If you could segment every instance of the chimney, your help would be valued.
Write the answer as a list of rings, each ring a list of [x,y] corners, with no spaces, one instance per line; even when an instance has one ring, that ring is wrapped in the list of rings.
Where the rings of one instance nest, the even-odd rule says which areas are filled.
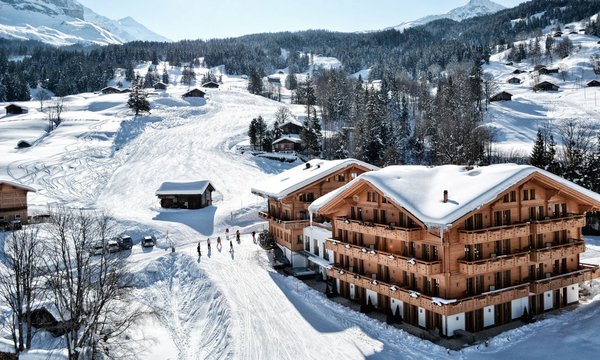
[[[444,190],[443,195],[443,202],[446,203],[448,202],[448,190]]]

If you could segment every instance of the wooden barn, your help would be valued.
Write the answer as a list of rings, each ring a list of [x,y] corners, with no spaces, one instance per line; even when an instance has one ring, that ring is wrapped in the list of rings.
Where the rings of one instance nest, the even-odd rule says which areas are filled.
[[[13,221],[19,221],[26,224],[28,218],[27,207],[27,196],[28,192],[37,192],[34,188],[14,182],[0,179],[0,226],[8,224]]]
[[[202,84],[202,87],[207,88],[219,88],[220,85],[216,82],[212,81],[209,81]]]
[[[112,86],[108,86],[100,90],[101,93],[104,94],[116,94],[121,93],[121,90],[117,88]]]
[[[162,82],[157,82],[153,84],[153,88],[156,90],[166,90],[168,86],[168,85]]]
[[[509,79],[508,78],[507,83],[514,84],[521,84],[522,80],[516,77],[513,77]]]
[[[206,93],[201,90],[196,88],[193,89],[183,94],[182,97],[200,97],[204,98],[205,94]]]
[[[513,74],[518,74],[516,75],[523,73],[525,73],[525,71],[519,69],[515,69],[512,73]]]
[[[185,182],[164,182],[156,192],[156,194],[161,201],[161,207],[166,208],[193,209],[203,208],[212,205],[212,192],[216,190],[208,180],[199,180],[201,181]]]
[[[596,80],[593,80],[587,83],[588,88],[589,87],[599,87],[600,85],[600,81]]]
[[[302,150],[302,142],[300,138],[295,136],[284,136],[272,142],[274,152],[293,151],[298,151]]]
[[[10,104],[5,107],[6,112],[7,116],[9,114],[17,115],[18,114],[23,114],[28,112],[28,110],[26,107],[15,104]]]
[[[284,134],[300,134],[303,128],[302,124],[296,120],[289,120],[287,121],[278,127],[282,130],[283,135]]]
[[[490,98],[490,102],[501,101],[508,101],[512,100],[512,97],[513,95],[507,92],[503,91],[495,95]]]
[[[556,85],[547,81],[542,81],[544,82],[539,83],[534,86],[534,90],[539,91],[558,91],[559,87],[559,86]]]

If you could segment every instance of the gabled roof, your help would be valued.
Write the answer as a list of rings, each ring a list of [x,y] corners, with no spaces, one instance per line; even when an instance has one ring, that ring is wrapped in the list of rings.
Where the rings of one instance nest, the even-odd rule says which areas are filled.
[[[99,91],[111,90],[115,90],[120,92],[121,90],[119,88],[112,86],[108,86],[103,88]]]
[[[155,86],[168,86],[168,85],[161,81],[157,81],[159,82],[156,82],[152,85]]]
[[[317,213],[326,206],[333,203],[339,197],[361,182],[365,182],[377,189],[392,202],[404,208],[428,227],[446,227],[473,211],[494,200],[506,190],[533,174],[546,178],[563,185],[582,196],[588,198],[596,207],[600,207],[600,195],[575,184],[551,173],[529,165],[500,164],[482,167],[476,167],[470,170],[464,166],[450,165],[436,167],[414,166],[390,166],[380,170],[364,173],[346,185],[315,200],[309,207],[309,211]],[[443,203],[443,190],[448,190],[449,202]]]
[[[207,87],[214,86],[219,87],[219,84],[216,82],[211,80],[206,82],[201,85],[203,87]]]
[[[187,182],[163,182],[159,188],[156,192],[156,195],[199,195],[204,193],[209,186],[215,189],[212,185],[209,180],[199,180],[201,181]]]
[[[251,192],[262,197],[273,197],[277,199],[282,199],[296,191],[315,182],[325,178],[340,170],[353,165],[359,166],[369,170],[376,170],[380,168],[355,159],[328,160],[314,159],[267,179],[251,189]]]
[[[282,127],[289,124],[300,127],[301,129],[303,126],[303,125],[300,121],[295,118],[290,118],[283,123],[278,126],[281,127]]]
[[[181,96],[186,97],[204,97],[206,93],[203,91],[197,88],[195,88],[188,91]]]
[[[29,109],[25,106],[13,103],[9,103],[9,104],[4,107],[6,108],[13,107],[17,107],[23,109]]]
[[[280,142],[287,141],[293,142],[296,143],[301,143],[302,141],[298,135],[290,134],[286,135],[284,135],[272,142],[272,144],[276,144]]]
[[[35,188],[25,185],[12,181],[1,179],[0,180],[0,184],[5,184],[28,191],[34,192],[38,191]]]

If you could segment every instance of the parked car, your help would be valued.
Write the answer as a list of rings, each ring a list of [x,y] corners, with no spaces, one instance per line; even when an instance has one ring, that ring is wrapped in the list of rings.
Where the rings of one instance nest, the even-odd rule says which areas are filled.
[[[121,235],[119,238],[119,244],[121,249],[126,250],[131,249],[133,245],[133,241],[131,237],[127,235]]]
[[[118,241],[113,239],[114,240],[109,240],[106,247],[108,252],[111,253],[119,252],[121,249],[119,245]]]
[[[144,236],[144,237],[141,242],[142,247],[152,247],[155,245],[156,241],[154,237],[155,236]]]
[[[104,243],[103,245],[102,241],[96,241],[92,246],[91,251],[92,255],[100,255],[104,254],[105,250]]]

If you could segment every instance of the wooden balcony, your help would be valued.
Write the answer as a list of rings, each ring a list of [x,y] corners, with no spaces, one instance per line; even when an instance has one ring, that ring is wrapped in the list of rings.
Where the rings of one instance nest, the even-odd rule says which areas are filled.
[[[586,220],[585,215],[572,215],[567,217],[549,219],[536,221],[534,225],[536,233],[540,234],[545,233],[549,233],[559,231],[581,228],[585,226]]]
[[[460,242],[464,244],[471,245],[482,243],[491,242],[505,239],[509,239],[521,237],[528,237],[531,233],[531,228],[530,223],[521,223],[512,225],[493,227],[475,230],[459,230],[459,236]]]
[[[492,305],[496,305],[508,302],[515,299],[529,296],[529,283],[525,283],[507,288],[489,292],[467,298],[451,300],[446,300],[425,295],[419,293],[399,286],[383,282],[342,269],[338,267],[333,267],[327,270],[328,276],[353,284],[362,288],[368,289],[392,298],[398,299],[406,303],[424,308],[433,312],[447,316],[463,312],[466,312]]]
[[[573,241],[565,244],[555,245],[554,246],[550,245],[546,247],[538,249],[532,249],[530,256],[532,262],[541,262],[549,260],[557,259],[561,259],[570,256],[574,256],[579,254],[585,252],[585,242],[581,240],[570,240]]]
[[[384,238],[403,241],[416,241],[421,240],[422,234],[420,228],[405,228],[394,226],[359,221],[340,218],[335,218],[335,228],[338,229],[371,235],[378,236]]]
[[[459,271],[462,273],[470,276],[502,271],[518,267],[529,265],[529,251],[525,251],[509,255],[505,255],[486,259],[473,261],[459,260]]]
[[[579,270],[564,274],[549,277],[549,278],[539,280],[531,282],[531,292],[538,294],[576,284],[589,280],[600,277],[600,268],[596,265],[590,265],[582,264]]]
[[[334,251],[335,253],[366,261],[371,261],[383,265],[426,276],[436,275],[442,273],[442,266],[441,261],[425,261],[412,258],[406,257],[391,253],[375,250],[346,243],[333,239],[328,239],[325,243],[325,249]]]
[[[262,211],[258,213],[259,217],[260,217],[268,221],[273,226],[280,227],[280,228],[288,230],[301,229],[309,225],[309,219],[301,220],[285,220],[279,219],[273,216],[271,216],[266,212]]]

